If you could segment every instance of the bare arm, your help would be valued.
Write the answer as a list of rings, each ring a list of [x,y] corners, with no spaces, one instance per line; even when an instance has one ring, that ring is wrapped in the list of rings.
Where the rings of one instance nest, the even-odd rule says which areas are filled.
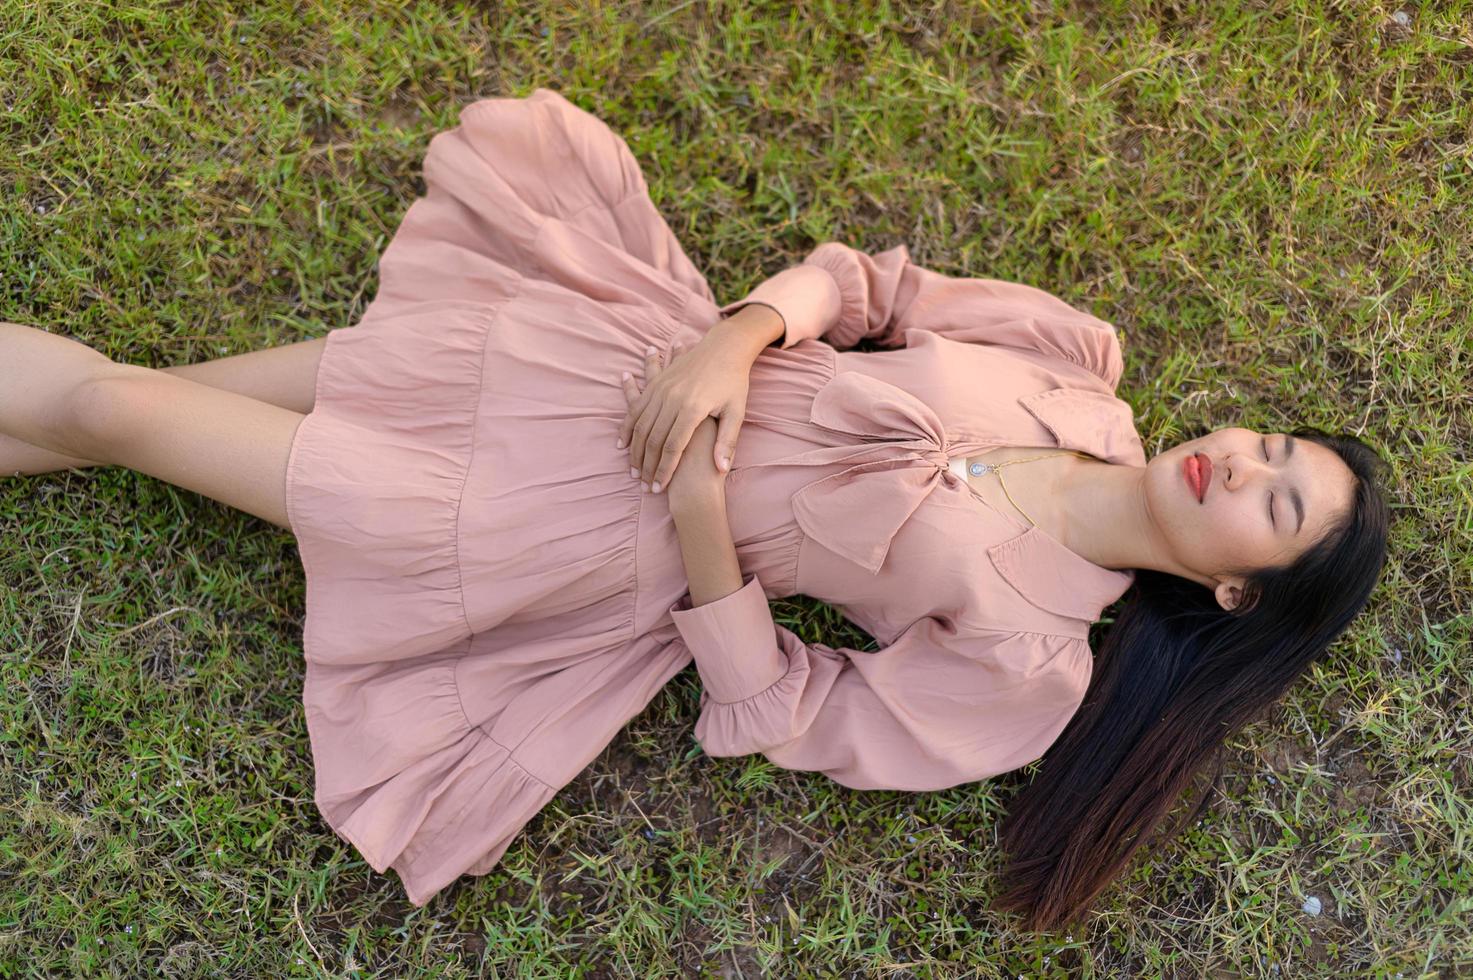
[[[696,495],[672,510],[689,587],[692,606],[700,606],[727,596],[742,587],[743,579],[728,521],[724,492],[720,484],[713,484],[711,492],[705,495]]]
[[[725,474],[713,461],[718,426],[716,419],[708,416],[702,419],[692,431],[688,448],[667,489],[668,506],[676,528],[693,605],[701,605],[723,597],[739,589],[743,581],[726,513]],[[751,357],[754,362],[762,331],[749,331],[745,334],[730,334],[725,341],[742,347],[734,353],[743,357],[748,344],[756,345]],[[632,406],[640,397],[640,383],[625,371],[623,383],[626,398]],[[656,355],[650,355],[646,360],[645,383],[655,381],[665,371]]]
[[[631,464],[644,484],[657,492],[672,481],[695,430],[703,418],[719,419],[716,436],[708,448],[714,464],[724,471],[735,450],[745,411],[750,369],[762,351],[784,335],[784,318],[771,306],[754,302],[712,325],[698,343],[680,353],[656,375],[647,376],[645,386],[631,400],[628,413],[618,433],[617,447],[629,446]]]
[[[761,351],[784,337],[784,320],[773,306],[754,302],[744,307],[713,325],[708,332],[721,338],[720,342],[732,344],[735,349],[741,350],[748,363],[754,362]]]

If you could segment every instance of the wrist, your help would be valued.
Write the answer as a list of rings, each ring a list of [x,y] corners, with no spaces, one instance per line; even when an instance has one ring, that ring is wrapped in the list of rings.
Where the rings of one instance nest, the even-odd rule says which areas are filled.
[[[752,362],[765,349],[782,340],[786,334],[785,322],[781,314],[772,306],[758,302],[752,302],[714,324],[710,332],[717,334],[722,341],[741,351]]]

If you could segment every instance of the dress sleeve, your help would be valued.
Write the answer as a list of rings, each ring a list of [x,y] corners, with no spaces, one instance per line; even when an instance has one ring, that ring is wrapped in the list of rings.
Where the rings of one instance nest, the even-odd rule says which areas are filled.
[[[914,329],[939,333],[953,340],[1014,347],[1062,357],[1100,377],[1114,389],[1124,368],[1119,341],[1111,324],[1074,307],[1048,292],[1023,284],[984,278],[948,276],[912,263],[904,243],[872,255],[832,240],[815,247],[802,262],[763,281],[744,297],[719,308],[724,317],[753,302],[770,306],[784,319],[784,336],[773,345],[788,348],[804,339],[822,339],[841,351],[867,338],[885,349],[907,346],[906,331]]]
[[[686,594],[670,608],[673,622],[691,652],[704,687],[695,735],[706,754],[721,757],[761,753],[783,768],[821,772],[838,783],[857,789],[936,790],[982,779],[1023,766],[1040,757],[1061,732],[1085,696],[1092,668],[1092,654],[1085,640],[1054,635],[962,629],[944,614],[919,618],[889,644],[874,653],[807,643],[773,621],[761,583],[754,573],[735,593],[693,608]]]

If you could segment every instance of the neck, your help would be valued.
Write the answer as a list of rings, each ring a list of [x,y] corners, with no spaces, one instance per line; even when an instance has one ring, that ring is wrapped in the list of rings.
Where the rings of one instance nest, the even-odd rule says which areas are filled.
[[[1103,567],[1114,569],[1152,569],[1188,578],[1205,584],[1209,583],[1171,558],[1150,514],[1145,489],[1146,467],[1119,465],[1090,461],[1068,470],[1055,490],[1063,533],[1061,543],[1085,559]]]

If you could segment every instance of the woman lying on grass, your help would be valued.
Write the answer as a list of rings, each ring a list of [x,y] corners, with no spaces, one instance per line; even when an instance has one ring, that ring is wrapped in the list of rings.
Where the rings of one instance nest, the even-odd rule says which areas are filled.
[[[874,254],[832,241],[723,307],[649,199],[641,170],[621,137],[551,89],[523,97],[482,99],[429,144],[425,185],[381,259],[379,292],[360,322],[316,340],[161,372],[118,363],[59,335],[10,323],[0,329],[0,469],[23,474],[104,463],[129,467],[234,506],[295,533],[307,581],[304,697],[316,772],[315,801],[329,824],[379,871],[395,867],[417,906],[462,875],[490,872],[528,821],[692,660],[703,684],[694,738],[713,757],[753,754],[860,789],[941,790],[1042,762],[1001,827],[1007,862],[998,903],[1040,930],[1067,923],[1089,908],[1227,738],[1277,700],[1363,609],[1384,561],[1388,520],[1376,453],[1354,437],[1223,428],[1146,457],[1128,405],[1115,394],[1124,363],[1113,327],[1030,285],[943,275],[912,263],[903,244]],[[880,643],[875,652],[805,642],[773,621],[766,600],[802,593],[835,605]],[[1122,596],[1125,602],[1095,654],[1089,629]]]

